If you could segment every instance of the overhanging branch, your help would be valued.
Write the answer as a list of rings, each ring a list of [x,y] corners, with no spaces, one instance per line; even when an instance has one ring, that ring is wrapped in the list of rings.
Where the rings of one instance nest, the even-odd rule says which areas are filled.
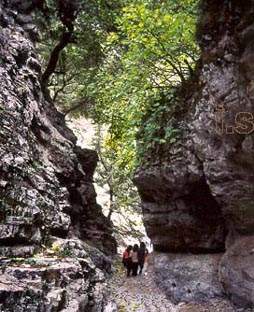
[[[46,68],[46,69],[42,75],[42,86],[45,88],[48,84],[49,79],[50,77],[54,72],[56,68],[61,51],[70,43],[73,42],[72,37],[73,33],[70,31],[68,31],[64,30],[61,36],[59,41],[51,53],[48,64]]]

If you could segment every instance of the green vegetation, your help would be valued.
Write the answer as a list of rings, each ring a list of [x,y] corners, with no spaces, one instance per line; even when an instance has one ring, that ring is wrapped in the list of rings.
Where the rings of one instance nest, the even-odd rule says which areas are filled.
[[[194,40],[195,26],[196,1],[185,1],[184,6],[175,5],[176,1],[169,0],[161,4],[154,5],[153,3],[143,1],[131,3],[122,9],[121,15],[116,18],[117,32],[113,32],[108,35],[104,47],[106,57],[96,76],[95,83],[89,86],[96,103],[94,111],[94,118],[97,122],[109,124],[109,134],[104,144],[115,152],[119,165],[131,171],[142,158],[147,149],[154,148],[157,143],[162,144],[172,140],[178,132],[164,121],[177,103],[176,90],[180,83],[184,83],[192,73],[192,69],[198,54],[198,50]],[[136,140],[138,131],[142,128],[142,132],[139,136],[138,146]]]
[[[41,16],[42,39],[38,47],[45,69],[42,81],[46,94],[50,93],[52,99],[65,114],[75,116],[85,115],[93,119],[98,129],[95,145],[101,161],[98,170],[98,184],[108,184],[110,192],[110,215],[118,207],[135,207],[137,203],[137,195],[131,181],[134,170],[145,159],[144,155],[157,153],[161,146],[169,146],[177,140],[181,129],[175,128],[174,113],[179,107],[178,91],[180,85],[184,85],[193,73],[195,63],[198,57],[199,51],[194,39],[198,0],[185,0],[180,2],[176,0],[157,1],[153,0],[88,1],[84,0],[70,1],[51,1],[47,2],[46,23]],[[102,133],[101,128],[108,129]]]
[[[51,247],[51,248],[46,249],[45,252],[47,254],[53,256],[61,257],[62,258],[67,257],[71,257],[73,256],[71,250],[67,247],[57,243],[58,242],[54,242]]]

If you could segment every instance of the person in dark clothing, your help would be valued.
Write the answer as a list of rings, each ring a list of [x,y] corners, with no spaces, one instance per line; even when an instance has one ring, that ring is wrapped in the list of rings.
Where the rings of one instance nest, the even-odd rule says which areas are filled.
[[[133,248],[132,255],[131,254],[132,264],[132,274],[133,276],[137,276],[138,266],[138,256],[139,248],[137,244],[135,244]]]
[[[143,269],[144,265],[145,262],[148,255],[148,251],[144,242],[141,242],[140,245],[140,247],[138,251],[138,260],[139,274],[142,274]]]
[[[123,254],[122,261],[123,264],[126,269],[127,273],[127,277],[129,277],[132,270],[132,250],[133,248],[130,244],[126,249]]]

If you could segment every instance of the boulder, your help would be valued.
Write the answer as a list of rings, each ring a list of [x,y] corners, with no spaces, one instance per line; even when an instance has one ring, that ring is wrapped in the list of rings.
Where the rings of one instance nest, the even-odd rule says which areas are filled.
[[[248,236],[239,238],[227,251],[223,257],[221,261],[219,270],[220,276],[220,280],[226,292],[231,299],[239,307],[254,308],[254,265],[253,267],[254,259],[254,240],[253,236]]]
[[[193,301],[197,303],[204,302],[209,298],[214,299],[223,298],[225,294],[218,278],[218,265],[223,254],[208,255],[204,254],[205,255],[179,254],[180,253],[174,254],[160,253],[155,255],[154,268],[155,266],[156,280],[157,284],[164,289],[170,299],[175,303]]]

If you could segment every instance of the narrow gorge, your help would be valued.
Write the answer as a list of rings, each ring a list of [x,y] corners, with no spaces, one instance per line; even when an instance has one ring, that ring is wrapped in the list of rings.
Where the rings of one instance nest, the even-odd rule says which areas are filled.
[[[133,181],[140,197],[145,228],[153,246],[151,270],[163,301],[170,300],[167,310],[181,303],[209,304],[216,300],[224,301],[237,311],[253,312],[254,306],[254,68],[254,2],[250,0],[203,0],[199,6],[196,37],[201,52],[193,70],[186,59],[183,62],[190,72],[176,88],[179,102],[166,118],[167,123],[176,130],[177,137],[169,142],[161,140],[151,147],[146,146],[140,161],[136,166]],[[41,36],[39,28],[41,20],[58,19],[52,32],[54,36],[60,20],[69,32],[73,31],[69,19],[60,11],[51,18],[45,6],[50,10],[54,1],[32,0],[0,0],[0,251],[0,312],[117,312],[141,311],[116,309],[110,285],[112,274],[117,274],[113,264],[117,253],[116,230],[110,218],[115,205],[106,217],[97,201],[94,185],[94,173],[100,157],[95,150],[80,148],[74,134],[66,125],[66,116],[70,111],[69,106],[64,114],[59,108],[62,98],[69,102],[68,89],[59,88],[55,95],[63,93],[58,103],[50,93],[53,88],[42,83],[43,71],[42,65],[43,53],[39,54],[37,46]],[[127,103],[125,108],[118,88],[116,94],[106,99],[104,105],[91,113],[95,120],[107,117],[120,124],[119,129],[112,123],[107,128],[117,130],[106,138],[106,143],[113,149],[117,141],[126,140],[128,147],[138,148],[150,111],[142,115],[142,109],[130,110],[133,105],[125,95]],[[123,159],[122,163],[113,155],[113,164],[119,167],[122,174],[113,187],[117,193],[120,179],[126,183],[119,197],[126,206],[135,207],[139,204],[126,173],[133,164],[130,160],[134,152],[119,144],[116,149]],[[125,22],[108,26],[110,18],[102,16],[102,24],[111,40],[98,44],[106,55],[108,45],[113,43],[113,53],[106,56],[111,60],[115,56],[117,60],[127,50],[123,43],[119,44],[124,52],[115,44],[116,28],[145,26],[144,21]],[[92,47],[92,59],[87,61],[92,78],[98,74],[100,84],[95,80],[95,91],[105,84],[101,72],[94,74],[94,68],[105,66]],[[90,30],[99,35],[92,43],[96,45],[101,36],[99,22],[92,20],[91,25],[82,31],[89,40]],[[95,102],[91,95],[99,95],[100,104],[114,88],[113,82],[102,93],[92,91],[87,102]],[[80,1],[60,1],[56,3],[67,10]],[[132,62],[127,59],[125,65],[140,85],[139,72],[130,70]],[[115,99],[119,101],[109,117],[106,110]],[[114,1],[102,1],[104,7],[115,10]],[[131,46],[140,30],[136,30],[123,40],[131,39]],[[135,129],[140,126],[133,145],[128,140],[134,136],[130,129]],[[124,90],[129,88],[129,77],[123,77]],[[83,96],[79,80],[73,88]],[[136,86],[129,92],[138,97],[139,93]],[[124,123],[124,111],[128,113],[128,128]],[[109,74],[111,80],[115,69],[110,63]],[[67,44],[78,44],[78,35]],[[197,310],[176,310],[180,311],[203,312],[216,310]],[[92,15],[101,14],[100,10],[92,8]],[[68,56],[67,52],[58,63],[64,63]],[[123,8],[124,14],[132,19],[131,13]],[[151,90],[146,86],[142,100]],[[144,40],[141,49],[152,44]],[[147,1],[150,10],[156,2]],[[161,62],[161,70],[166,73],[165,64]],[[78,51],[69,49],[79,59]],[[54,75],[63,73],[56,67]],[[136,124],[134,118],[142,118],[141,122]],[[157,83],[163,81],[161,76],[155,82],[158,90]],[[165,96],[163,105],[170,106]],[[146,280],[138,283],[145,288]],[[120,64],[120,72],[124,71],[124,65]],[[128,5],[128,1],[123,1],[123,7]],[[114,184],[109,176],[109,185]],[[136,288],[135,280],[130,281]],[[88,2],[84,0],[87,11]]]

